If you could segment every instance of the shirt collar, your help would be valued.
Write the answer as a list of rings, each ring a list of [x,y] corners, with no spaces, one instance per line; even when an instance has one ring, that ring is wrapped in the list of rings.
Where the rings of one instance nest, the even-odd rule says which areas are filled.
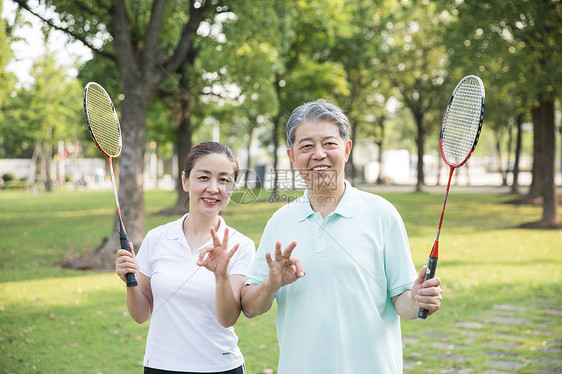
[[[309,201],[308,190],[305,190],[304,194],[293,202],[295,203],[297,208],[296,217],[299,222],[303,221],[315,213],[312,208]]]
[[[172,239],[180,239],[184,237],[183,227],[183,223],[187,217],[188,217],[189,213],[187,213],[184,215],[179,219],[173,222],[173,223],[170,228],[170,233],[169,238]]]
[[[355,213],[356,205],[356,199],[354,199],[354,195],[357,190],[346,180],[344,180],[345,186],[345,190],[341,200],[333,213],[348,218],[352,217]]]
[[[347,180],[344,180],[345,186],[345,190],[343,195],[341,199],[333,213],[348,218],[353,217],[356,208],[354,204],[353,193],[354,195],[355,190]],[[315,213],[312,208],[309,199],[309,195],[308,190],[305,190],[304,195],[294,201],[297,205],[298,209],[296,213],[296,218],[299,222],[303,221]]]
[[[181,239],[186,237],[183,230],[183,224],[185,220],[190,215],[187,213],[179,219],[173,222],[170,233],[170,238],[175,239]],[[219,227],[217,231],[217,236],[222,240],[226,226],[224,219],[219,215]]]

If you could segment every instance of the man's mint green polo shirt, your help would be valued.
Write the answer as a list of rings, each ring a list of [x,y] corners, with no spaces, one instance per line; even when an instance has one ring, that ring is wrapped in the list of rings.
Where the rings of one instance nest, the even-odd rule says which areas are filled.
[[[260,284],[269,273],[264,253],[274,251],[276,241],[281,240],[283,250],[292,240],[298,241],[292,256],[302,260],[306,275],[292,284],[282,287],[277,293],[277,332],[280,350],[278,374],[341,373],[402,373],[402,347],[399,317],[395,311],[390,298],[410,289],[417,276],[412,260],[406,230],[398,211],[384,198],[355,189],[346,181],[345,192],[335,211],[324,219],[311,209],[307,190],[301,197],[279,209],[267,223],[251,270],[246,280],[246,284]]]

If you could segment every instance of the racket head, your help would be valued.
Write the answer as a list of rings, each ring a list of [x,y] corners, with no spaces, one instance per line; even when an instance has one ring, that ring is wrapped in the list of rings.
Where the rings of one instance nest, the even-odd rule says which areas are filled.
[[[121,153],[122,145],[122,139],[119,121],[113,104],[110,97],[104,88],[96,82],[89,82],[85,87],[83,100],[85,116],[89,131],[92,138],[97,147],[108,157],[117,157]]]
[[[483,82],[479,77],[472,75],[468,75],[461,79],[454,90],[449,101],[443,120],[440,136],[440,144],[442,157],[445,163],[452,167],[460,167],[466,162],[474,150],[478,142],[483,122],[485,99],[485,92]]]

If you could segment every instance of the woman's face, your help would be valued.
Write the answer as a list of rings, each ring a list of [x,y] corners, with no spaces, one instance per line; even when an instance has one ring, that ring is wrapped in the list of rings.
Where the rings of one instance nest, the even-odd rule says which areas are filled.
[[[196,161],[192,169],[188,179],[182,172],[182,182],[184,190],[189,193],[189,207],[191,213],[200,213],[206,215],[215,215],[228,205],[235,184],[234,175],[234,167],[233,163],[226,155],[218,153],[213,153],[201,157]]]

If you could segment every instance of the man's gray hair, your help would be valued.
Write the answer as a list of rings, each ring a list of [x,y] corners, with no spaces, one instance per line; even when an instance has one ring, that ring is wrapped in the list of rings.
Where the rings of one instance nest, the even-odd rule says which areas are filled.
[[[320,100],[305,103],[296,108],[292,113],[287,123],[286,130],[288,148],[292,149],[295,138],[296,128],[303,123],[307,121],[326,121],[338,125],[340,135],[343,140],[347,142],[350,138],[350,124],[348,119],[341,109],[337,106],[325,100],[321,99]]]

